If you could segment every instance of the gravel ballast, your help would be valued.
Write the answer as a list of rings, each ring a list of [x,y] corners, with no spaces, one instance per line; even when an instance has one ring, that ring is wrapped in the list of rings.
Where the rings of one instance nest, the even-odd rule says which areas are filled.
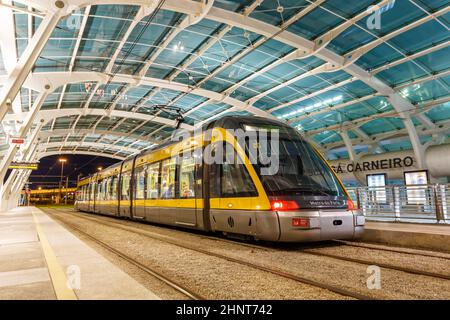
[[[417,275],[385,268],[381,268],[381,290],[367,289],[368,269],[369,264],[383,263],[392,265],[407,266],[416,270],[430,271],[446,275],[449,271],[449,260],[444,258],[393,252],[342,245],[328,246],[309,246],[302,251],[303,246],[276,246],[262,247],[210,237],[201,234],[111,218],[68,211],[56,214],[103,241],[128,254],[142,263],[149,264],[166,274],[174,277],[202,295],[210,299],[341,299],[346,297],[249,267],[234,263],[164,242],[165,239],[226,256],[277,269],[306,278],[340,287],[379,299],[450,299],[450,281],[428,276]],[[370,262],[365,264],[350,262],[332,258],[316,256],[303,251],[320,252],[341,256],[355,257]],[[135,233],[139,231],[160,239],[154,239]],[[132,228],[136,231],[118,229],[115,225]],[[101,225],[101,221],[115,226]]]

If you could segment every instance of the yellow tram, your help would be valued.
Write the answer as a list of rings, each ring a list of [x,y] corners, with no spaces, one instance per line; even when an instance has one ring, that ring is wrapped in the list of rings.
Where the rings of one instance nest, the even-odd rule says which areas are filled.
[[[335,239],[351,239],[359,236],[364,231],[364,216],[355,208],[341,182],[325,160],[297,131],[281,122],[255,117],[236,117],[228,116],[211,122],[203,128],[202,132],[181,140],[168,143],[142,153],[81,180],[78,185],[76,209],[83,211],[214,232],[221,232],[227,235],[274,241],[299,242]],[[277,169],[270,174],[262,174],[268,165],[252,152],[252,144],[259,153],[263,145],[269,155],[277,158]],[[238,139],[234,133],[238,130],[244,133],[255,132],[256,142],[247,139]],[[275,137],[270,136],[266,145],[259,140],[263,135],[266,139],[269,131],[276,132],[277,151],[270,149]],[[213,162],[212,158],[222,160]]]

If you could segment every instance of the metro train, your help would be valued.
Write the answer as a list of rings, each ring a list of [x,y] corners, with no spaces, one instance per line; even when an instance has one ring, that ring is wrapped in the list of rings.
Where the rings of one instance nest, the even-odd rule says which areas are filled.
[[[132,157],[79,181],[75,206],[76,210],[199,230],[222,233],[228,236],[278,242],[306,242],[336,239],[355,239],[364,232],[365,218],[354,205],[340,180],[320,153],[293,128],[279,121],[247,116],[226,116],[206,124],[200,132],[159,146]],[[268,167],[267,161],[261,161],[263,154],[277,159],[275,169]],[[234,132],[244,133],[245,139],[238,139]]]

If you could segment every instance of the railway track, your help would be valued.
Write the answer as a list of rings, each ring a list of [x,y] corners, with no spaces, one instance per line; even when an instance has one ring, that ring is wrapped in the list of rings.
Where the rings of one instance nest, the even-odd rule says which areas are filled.
[[[180,284],[169,277],[159,272],[152,269],[136,260],[124,253],[116,249],[104,242],[94,237],[88,233],[82,230],[75,225],[59,218],[54,216],[56,219],[85,237],[124,260],[138,268],[148,274],[156,278],[187,297],[193,300],[206,300],[205,298]]]
[[[328,242],[334,243],[340,246],[344,245],[350,247],[354,247],[373,250],[388,252],[418,256],[443,259],[450,261],[450,255],[445,256],[437,252],[435,253],[425,253],[421,250],[410,248],[406,248],[403,250],[400,248],[392,248],[381,245],[365,243],[359,243],[343,240],[329,240]],[[263,250],[269,250],[282,248],[287,244],[271,244],[269,243],[257,244],[241,241],[243,240],[226,238],[220,235],[206,235],[206,234],[197,232],[197,230],[190,230],[175,228],[174,230],[188,234],[195,234],[201,238],[226,242],[234,244],[238,244],[249,247],[252,247]],[[98,216],[113,220],[117,220],[117,218],[112,216],[98,214]],[[58,209],[58,210],[71,213],[78,213],[73,209]],[[165,229],[172,228],[172,226],[164,226]],[[299,250],[304,250],[304,247]]]
[[[450,275],[447,275],[404,267],[378,262],[342,256],[329,253],[319,252],[306,248],[302,248],[298,251],[312,255],[324,257],[350,262],[367,265],[376,265],[383,268],[417,275],[426,276],[448,280],[450,280]],[[450,260],[449,258],[436,255],[418,254],[401,250],[376,248],[362,245],[344,244],[343,245],[362,248],[366,249],[390,252],[404,254],[416,255],[441,259]],[[276,244],[258,245],[235,241],[227,239],[215,238],[211,237],[211,239],[221,239],[222,241],[241,245],[257,249],[275,251],[282,249],[283,247]],[[339,243],[342,245],[340,239],[339,241],[333,240],[333,242]]]
[[[425,276],[447,280],[450,280],[450,275],[448,275],[405,267],[363,259],[354,258],[330,253],[320,252],[306,248],[302,248],[301,252],[316,256],[325,257],[343,261],[367,265],[376,265],[382,268],[403,272],[416,275]],[[203,235],[199,235],[200,237],[213,240],[227,242],[261,250],[272,251],[280,250],[280,246],[276,244],[260,245],[241,242],[233,240],[210,236]],[[415,253],[401,250],[391,249],[374,248],[362,245],[353,245],[352,243],[348,244],[347,241],[335,240],[336,243],[354,247],[360,247],[365,249],[383,251],[405,254],[415,255]],[[151,237],[146,233],[150,232],[139,228],[124,225],[113,221],[106,223],[108,224],[114,224],[114,227],[123,229],[128,231],[137,232],[146,236]],[[186,249],[194,250],[205,254],[216,255],[216,253],[212,253],[209,251],[189,246],[172,241],[171,244],[181,246]],[[78,216],[87,219],[92,219],[97,222],[105,224],[104,219],[100,220],[94,217],[86,217],[85,215],[72,211]],[[433,255],[421,254],[416,254],[418,255],[435,258],[448,259],[448,258]],[[220,255],[219,258],[227,258],[226,256]],[[152,238],[165,236],[157,235],[159,236],[151,236]],[[110,217],[106,216],[108,219],[114,219]],[[167,238],[161,241],[168,241]],[[238,263],[238,261],[232,261]]]
[[[404,272],[417,275],[426,276],[443,279],[450,280],[450,275],[447,275],[420,270],[404,267],[396,266],[389,264],[377,262],[372,262],[362,259],[347,257],[342,256],[333,254],[314,251],[308,250],[301,251],[316,256],[332,258],[343,261],[353,262],[356,263],[370,265],[377,265],[378,267]]]
[[[426,276],[448,280],[450,280],[450,274],[448,275],[410,268],[398,266],[395,265],[361,259],[348,257],[324,252],[318,252],[304,247],[298,250],[300,251],[312,255],[331,258],[343,261],[352,262],[367,265],[376,265],[383,268],[417,275]],[[371,246],[347,244],[346,241],[336,240],[331,241],[342,245],[380,251],[390,252],[403,254],[416,255],[420,256],[450,260],[450,258],[444,257],[437,255],[431,255],[411,252],[387,248],[388,249],[371,247]],[[269,250],[275,251],[286,248],[282,245],[274,244],[261,245],[244,243],[222,238],[223,241],[234,243],[238,243],[245,246],[252,247],[256,249]]]
[[[362,248],[389,252],[419,256],[427,257],[444,259],[446,260],[450,260],[450,257],[446,257],[437,253],[435,254],[429,253],[425,253],[418,251],[415,249],[408,249],[413,251],[410,251],[402,250],[399,248],[388,248],[384,246],[382,248],[377,245],[369,244],[365,244],[355,243],[344,240],[333,240],[335,243],[348,246]]]
[[[114,222],[106,222],[93,217],[86,217],[85,215],[74,212],[70,213],[80,218],[98,223],[107,226],[138,234],[154,240],[161,241],[182,248],[218,258],[255,269],[261,271],[267,272],[278,276],[322,289],[330,291],[343,296],[361,300],[375,300],[378,298],[344,289],[336,286],[299,276],[277,269],[264,266],[247,261],[231,257],[199,248],[180,243],[165,236],[157,235],[148,231]],[[95,242],[103,242],[81,230],[77,227],[55,215],[56,214],[49,213],[59,221],[87,236]],[[59,210],[51,209],[57,212]],[[106,243],[105,245],[109,247]]]
[[[376,265],[383,268],[407,273],[416,275],[427,276],[446,280],[450,280],[450,275],[448,275],[405,267],[384,263],[349,257],[323,252],[319,252],[306,248],[302,248],[301,252],[316,256],[325,257],[343,261],[367,265]],[[349,241],[339,240],[333,240],[332,242],[342,245],[354,247],[358,247],[371,250],[383,251],[404,254],[415,255],[450,260],[449,258],[431,254],[417,253],[396,249],[375,247],[368,245],[360,245],[347,242]],[[272,244],[262,245],[221,238],[216,236],[198,235],[199,236],[206,239],[217,240],[234,244],[238,244],[244,246],[261,250],[270,251],[275,251],[280,250],[280,245]],[[140,228],[128,226],[111,221],[107,223],[118,224],[114,227],[132,228],[144,233],[149,232]],[[68,211],[74,213],[78,216],[88,219],[93,219],[96,221],[104,224],[105,222],[94,217],[87,217],[74,211]],[[185,248],[189,249],[190,247],[183,244]],[[105,216],[110,219],[114,219],[113,217]],[[206,251],[201,253],[207,254]],[[171,243],[177,245],[181,244]]]

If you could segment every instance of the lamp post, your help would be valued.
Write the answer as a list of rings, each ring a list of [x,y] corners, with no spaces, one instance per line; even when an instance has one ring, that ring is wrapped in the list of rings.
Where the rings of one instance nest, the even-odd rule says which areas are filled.
[[[62,198],[62,193],[63,179],[64,165],[67,161],[67,159],[61,158],[60,157],[59,161],[61,164],[61,171],[60,182],[59,203],[60,205]]]

